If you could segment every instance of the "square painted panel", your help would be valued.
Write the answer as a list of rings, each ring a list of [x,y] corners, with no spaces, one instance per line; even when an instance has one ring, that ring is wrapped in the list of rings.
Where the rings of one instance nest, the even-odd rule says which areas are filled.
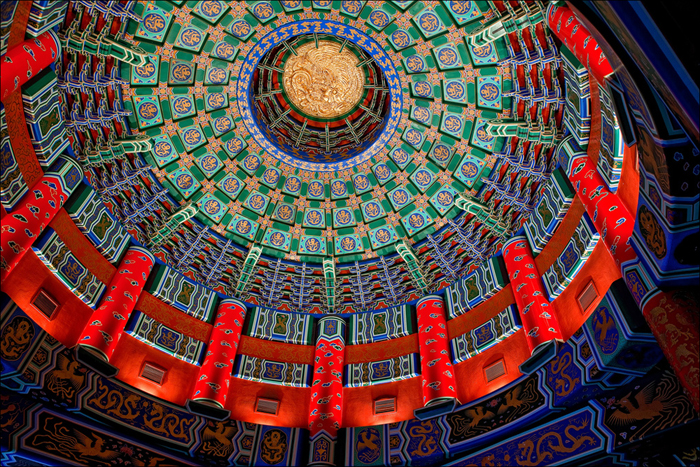
[[[246,41],[254,32],[253,28],[245,19],[239,19],[234,21],[228,26],[227,30],[235,37],[242,41]]]
[[[422,80],[423,81],[416,81],[411,83],[412,94],[414,97],[428,99],[434,99],[434,93],[433,86],[430,82]]]
[[[260,179],[263,184],[271,188],[275,189],[280,179],[281,173],[279,169],[272,167],[268,167],[263,173]]]
[[[440,126],[440,131],[456,138],[461,138],[464,131],[465,125],[465,121],[464,117],[460,114],[449,112],[443,112],[442,119]]]
[[[304,212],[303,221],[303,226],[306,227],[321,229],[325,228],[325,211],[322,209],[306,208]]]
[[[482,14],[475,1],[463,1],[459,0],[457,1],[450,1],[446,2],[446,8],[456,23],[461,26],[469,22],[480,18]]]
[[[381,185],[383,185],[389,181],[394,178],[394,174],[388,165],[383,163],[378,163],[373,166],[372,170],[375,176]]]
[[[181,60],[171,60],[169,67],[168,84],[173,85],[193,85],[196,72],[196,64]]]
[[[259,155],[255,154],[248,154],[239,165],[244,171],[250,175],[254,175],[255,173],[262,163],[262,159]],[[233,155],[227,150],[227,151],[233,159]]]
[[[378,200],[374,199],[361,204],[361,210],[366,223],[368,223],[386,216],[386,213],[380,202]]]
[[[457,48],[453,43],[448,43],[433,49],[432,50],[434,56],[437,64],[440,70],[446,70],[459,69],[463,67],[463,64]]]
[[[335,242],[335,254],[338,255],[355,253],[364,251],[364,249],[360,236],[356,234],[350,234],[336,237]]]
[[[404,187],[398,187],[386,194],[394,210],[398,212],[401,209],[413,201],[413,195]]]
[[[418,189],[422,194],[434,183],[436,179],[436,175],[430,170],[424,167],[419,167],[409,178]]]
[[[152,152],[159,168],[161,168],[173,161],[179,158],[179,156],[169,136],[164,134],[152,138],[153,147]]]
[[[228,83],[229,79],[229,70],[225,68],[218,66],[210,65],[206,67],[204,85],[224,85]]]
[[[266,209],[268,205],[270,200],[268,196],[262,194],[255,190],[247,199],[245,202],[245,206],[260,215],[264,215]]]
[[[168,177],[181,195],[186,199],[190,197],[194,193],[202,186],[200,184],[187,168],[183,167],[168,175]]]
[[[436,36],[446,31],[447,29],[440,18],[432,8],[429,7],[424,9],[412,18],[413,22],[418,28],[423,36],[428,39]]]
[[[340,199],[347,198],[348,194],[347,187],[345,181],[341,179],[335,179],[330,182],[331,199]]]
[[[325,196],[325,187],[323,183],[317,180],[312,180],[314,181],[309,182],[307,189],[307,197],[314,199],[323,199]]]
[[[268,229],[263,237],[262,244],[266,246],[284,251],[289,251],[291,244],[291,234],[274,229]]]
[[[211,179],[218,171],[222,169],[224,165],[217,155],[212,153],[208,153],[203,155],[195,160],[196,165],[200,168],[207,178],[207,179]]]
[[[372,189],[372,185],[369,179],[364,173],[359,173],[354,175],[352,179],[354,188],[356,194],[361,194],[371,190]]]
[[[287,12],[288,13],[296,11],[303,10],[303,5],[302,0],[280,0],[280,2],[286,13]]]
[[[342,0],[340,9],[341,13],[352,18],[357,18],[361,12],[364,6],[365,1],[359,0]]]
[[[453,176],[458,179],[469,188],[471,188],[476,180],[477,180],[485,164],[485,162],[479,158],[470,154],[466,154],[462,160],[458,168],[454,173]]]
[[[442,142],[436,140],[433,144],[428,155],[428,157],[443,169],[447,167],[452,156],[453,152],[453,148],[450,146]]]
[[[390,151],[390,156],[394,162],[399,168],[403,170],[410,162],[412,158],[410,154],[404,148],[400,147],[395,147]]]
[[[238,136],[232,138],[224,144],[224,148],[229,157],[233,159],[234,158],[247,147],[247,142],[242,138]],[[254,156],[258,158],[258,164],[254,168],[246,166],[249,164],[246,162],[248,158],[244,159],[243,169],[252,175],[259,166],[261,162],[260,156]],[[252,169],[252,172],[248,171]]]
[[[337,229],[340,228],[355,226],[356,222],[353,210],[350,208],[335,208],[332,212],[333,223],[333,227]]]
[[[195,149],[206,144],[207,143],[207,139],[199,125],[194,125],[187,127],[179,129],[180,136],[187,151],[187,152],[191,152]]]
[[[189,94],[184,95],[172,95],[169,97],[170,107],[172,115],[172,119],[175,121],[196,115],[196,104],[193,95]]]
[[[283,192],[297,197],[300,193],[302,185],[302,182],[300,178],[296,176],[288,176],[285,181],[283,188]]]
[[[486,77],[478,77],[477,82],[477,106],[492,109],[496,109],[500,110],[502,107],[502,95],[501,76],[490,76]]]
[[[276,207],[273,215],[273,219],[278,220],[284,223],[288,224],[293,225],[295,221],[296,211],[296,207],[290,204],[286,203],[278,203]]]
[[[131,71],[131,85],[140,86],[148,85],[151,86],[158,84],[158,80],[160,64],[160,59],[159,55],[152,54],[147,56],[147,63],[141,67],[132,66]]]
[[[189,25],[181,29],[178,34],[177,37],[173,43],[173,47],[193,53],[199,53],[207,37],[207,33],[203,31],[195,26]]]
[[[466,80],[458,78],[456,79],[447,79],[442,81],[443,91],[443,101],[449,103],[455,103],[465,105],[468,103],[467,94],[467,89]]]
[[[157,43],[162,43],[164,40],[172,20],[172,14],[152,4],[147,4],[145,10],[141,16],[143,19],[139,25],[134,37],[140,39],[147,39]]]
[[[257,232],[259,228],[259,224],[244,217],[240,215],[236,214],[227,226],[227,230],[239,235],[249,240],[253,241]]]
[[[398,29],[389,35],[389,41],[393,48],[397,51],[404,49],[414,44],[414,41],[410,34],[407,30],[403,29]]]
[[[214,93],[209,93],[204,96],[205,104],[205,111],[209,112],[227,107],[228,107],[228,95],[220,92]]]
[[[221,19],[228,9],[228,7],[224,1],[216,0],[205,0],[197,3],[197,5],[193,8],[192,13],[212,24],[217,24],[220,19]]]
[[[327,255],[327,243],[324,237],[318,236],[311,236],[303,235],[300,240],[298,250],[298,254]]]
[[[276,17],[272,3],[268,1],[260,1],[248,6],[249,11],[261,22],[264,24],[270,21]]]
[[[421,208],[418,208],[410,213],[406,216],[401,219],[404,226],[409,235],[413,235],[434,223],[433,219],[429,216],[425,210]]]
[[[433,116],[432,111],[429,107],[417,106],[411,106],[410,117],[411,119],[428,127],[431,126]]]
[[[399,238],[393,226],[389,225],[385,225],[369,231],[368,234],[370,241],[371,246],[374,250],[385,247],[396,242]]]
[[[210,121],[210,123],[213,132],[216,137],[220,137],[222,135],[235,128],[235,124],[232,118],[228,115],[224,115],[216,118]]]
[[[366,24],[374,29],[379,32],[385,28],[391,23],[392,19],[392,15],[380,8],[375,8],[369,15],[366,21]]]
[[[454,205],[455,198],[458,191],[448,185],[444,186],[430,198],[430,203],[441,215],[445,215],[448,210]]]
[[[224,193],[233,200],[235,200],[245,186],[245,183],[233,174],[229,173],[226,177],[217,183],[216,186]]]
[[[469,50],[472,60],[474,66],[492,65],[497,63],[499,59],[494,43],[489,43],[483,46],[472,46],[465,37],[465,41],[467,42],[467,49]]]
[[[228,61],[233,61],[238,53],[238,48],[233,44],[225,37],[224,39],[216,43],[210,55],[217,58]]]
[[[418,55],[410,55],[412,56],[402,58],[406,72],[410,74],[419,73],[424,73],[429,69],[426,60],[422,56]]]
[[[199,210],[216,223],[219,223],[228,210],[228,207],[218,199],[212,193],[206,193],[197,203]]]
[[[425,137],[422,132],[414,128],[409,128],[402,134],[402,139],[407,143],[419,151],[421,149]]]
[[[154,96],[145,96],[147,97],[134,96],[133,99],[134,106],[139,126],[142,129],[160,125],[163,123],[159,98]]]
[[[484,125],[487,120],[482,118],[478,118],[475,124],[470,143],[472,146],[480,148],[492,152],[496,137],[493,136],[486,132]]]
[[[315,10],[327,11],[331,10],[332,4],[332,0],[312,0],[312,8]]]

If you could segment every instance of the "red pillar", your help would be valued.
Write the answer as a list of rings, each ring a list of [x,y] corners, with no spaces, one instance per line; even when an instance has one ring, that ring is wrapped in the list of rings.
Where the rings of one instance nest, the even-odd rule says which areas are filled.
[[[0,73],[0,95],[3,102],[8,95],[17,90],[25,83],[41,71],[55,62],[60,55],[60,43],[55,33],[50,30],[36,38],[27,40],[10,50],[2,57],[1,62],[2,73]]]
[[[342,318],[330,316],[319,319],[318,325],[318,335],[316,343],[309,421],[310,440],[309,465],[314,466],[335,466],[335,448],[338,430],[341,426],[343,404],[342,400],[345,345],[345,333],[346,323]]]
[[[2,226],[0,238],[0,280],[5,280],[10,273],[51,221],[83,178],[83,172],[79,164],[70,158],[59,157],[49,170],[25,195],[21,201],[16,205],[16,209],[2,218]]]
[[[447,412],[451,411],[457,403],[456,383],[450,358],[449,341],[447,335],[444,300],[438,295],[429,295],[419,300],[416,307],[419,341],[419,346],[424,407],[431,407],[444,404],[448,406]],[[421,418],[421,408],[416,413],[417,418]],[[436,414],[428,411],[430,417]]]
[[[144,248],[132,245],[127,251],[121,261],[115,274],[109,284],[107,294],[102,300],[100,305],[92,315],[78,342],[79,345],[90,349],[108,363],[122,334],[129,317],[137,302],[155,262],[153,255]]]
[[[700,411],[700,365],[699,356],[697,351],[700,338],[698,331],[699,326],[700,308],[694,298],[690,294],[677,290],[667,292],[658,289],[646,296],[643,306],[643,314],[659,345],[674,371],[696,411]]]
[[[566,6],[558,6],[550,3],[547,12],[547,20],[550,29],[566,46],[576,57],[593,75],[598,82],[602,83],[607,75],[613,73],[613,69],[596,41],[592,36],[586,27],[579,22],[572,11]]]
[[[246,314],[246,308],[243,302],[233,299],[225,299],[220,302],[212,331],[209,340],[205,359],[201,367],[191,400],[198,403],[206,404],[223,409],[226,403],[232,369],[237,351]]]
[[[630,243],[634,228],[635,218],[628,210],[615,193],[610,192],[606,183],[598,171],[596,164],[582,151],[581,154],[572,158],[568,165],[570,167],[567,174],[586,210],[601,235],[608,250],[619,267],[626,262],[635,259],[636,255]],[[569,143],[576,149],[575,143],[573,141]]]
[[[541,277],[534,260],[532,251],[527,239],[523,234],[514,237],[505,243],[503,249],[503,255],[510,280],[516,304],[519,310],[523,327],[526,333],[526,340],[531,353],[535,354],[538,349],[554,342],[563,340],[553,305],[548,299]]]
[[[683,294],[677,290],[663,291],[659,288],[650,291],[643,297],[639,298],[632,285],[628,282],[649,326],[665,356],[686,391],[696,410],[700,410],[700,397],[698,363],[698,353],[686,350],[700,341],[700,332],[698,328],[698,306],[691,300],[678,300]],[[609,191],[595,164],[588,156],[583,153],[572,158],[568,165],[568,176],[616,263],[621,269],[632,262],[640,260],[630,243],[633,234],[635,218],[627,209],[616,194]],[[627,278],[623,268],[623,277]]]

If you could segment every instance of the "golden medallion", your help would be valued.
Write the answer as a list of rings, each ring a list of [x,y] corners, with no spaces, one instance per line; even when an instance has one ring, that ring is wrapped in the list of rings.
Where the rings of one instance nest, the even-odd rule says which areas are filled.
[[[292,55],[285,64],[283,78],[285,89],[292,103],[300,110],[309,116],[323,118],[333,118],[344,114],[352,110],[359,102],[363,94],[364,76],[362,68],[356,66],[359,62],[357,57],[346,48],[340,53],[341,44],[329,41],[319,41],[317,49],[314,41],[302,45],[296,51],[297,55]]]

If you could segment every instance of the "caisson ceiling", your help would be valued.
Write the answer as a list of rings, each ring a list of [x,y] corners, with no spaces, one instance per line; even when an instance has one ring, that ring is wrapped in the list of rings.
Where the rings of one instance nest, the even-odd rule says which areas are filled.
[[[144,21],[126,36],[148,54],[145,66],[121,65],[121,75],[131,79],[120,91],[133,133],[149,135],[154,148],[139,161],[124,159],[91,165],[95,185],[111,198],[114,213],[145,245],[162,220],[185,204],[193,206],[194,217],[180,225],[174,235],[152,244],[161,260],[219,292],[262,305],[300,311],[360,311],[404,303],[430,290],[439,290],[499,251],[504,239],[454,206],[458,192],[482,199],[490,216],[514,233],[537,202],[535,194],[554,167],[553,149],[562,128],[563,93],[557,77],[559,70],[558,52],[548,44],[544,27],[539,27],[543,66],[533,73],[543,98],[535,105],[533,96],[519,94],[521,120],[527,108],[551,134],[543,144],[536,139],[505,148],[483,129],[485,120],[512,117],[515,89],[511,67],[498,58],[508,53],[501,42],[477,46],[463,40],[487,18],[474,4],[455,2],[437,10],[433,4],[408,13],[408,3],[389,3],[363,9],[363,2],[342,2],[339,10],[320,4],[311,9],[299,2],[236,4],[204,2],[195,6],[151,5],[144,10]],[[253,243],[264,249],[254,266],[267,281],[243,283],[239,273]],[[116,173],[138,170],[138,166],[151,165],[125,189],[114,189]],[[134,217],[125,212],[151,198],[154,182],[168,191]],[[323,261],[333,264],[336,286],[331,298],[324,286]],[[396,242],[411,246],[407,253],[419,266],[413,271],[396,251]],[[519,154],[522,164],[508,164],[492,154],[496,152]],[[212,271],[210,267],[222,255],[232,259]]]
[[[140,465],[608,465],[692,465],[699,451],[686,435],[698,421],[698,305],[692,291],[698,275],[698,90],[663,35],[674,33],[653,19],[641,3],[540,1],[180,0],[3,1],[0,33],[2,153],[1,327],[3,464]]]

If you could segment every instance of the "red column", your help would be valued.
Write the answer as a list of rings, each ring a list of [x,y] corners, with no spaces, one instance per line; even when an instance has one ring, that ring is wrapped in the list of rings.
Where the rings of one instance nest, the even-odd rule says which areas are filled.
[[[102,300],[100,305],[93,314],[83,332],[78,344],[88,348],[108,362],[112,355],[122,334],[129,317],[137,302],[155,262],[153,255],[143,247],[131,246],[126,252],[109,284],[107,294]]]
[[[310,442],[309,465],[335,465],[335,447],[337,436],[337,432],[342,422],[342,399],[345,344],[345,331],[346,323],[342,318],[330,316],[319,319],[318,325],[318,335],[316,343],[312,389],[309,420]]]
[[[602,83],[605,77],[614,71],[597,42],[592,36],[586,27],[579,22],[572,11],[566,6],[557,6],[550,2],[547,12],[547,20],[550,29],[567,47],[587,69],[591,72],[598,82]]]
[[[532,251],[527,239],[523,234],[514,237],[505,243],[503,249],[503,255],[510,280],[514,296],[526,334],[526,340],[532,355],[540,347],[556,340],[562,340],[559,324],[556,318],[553,304],[549,302],[541,277],[534,260]]]
[[[228,392],[231,373],[237,351],[246,314],[246,308],[243,302],[233,299],[225,299],[220,302],[208,345],[205,359],[201,367],[191,400],[197,402],[210,404],[224,409]]]
[[[628,261],[635,259],[636,255],[630,243],[634,228],[635,218],[628,210],[615,193],[610,192],[605,181],[597,170],[596,165],[588,156],[583,153],[569,161],[568,176],[587,212],[593,221],[618,267]],[[572,141],[570,144],[575,145]]]
[[[452,403],[452,408],[457,400],[456,383],[450,358],[449,341],[447,335],[444,300],[438,295],[429,295],[419,300],[416,307],[419,341],[419,345],[424,407],[432,406],[443,403]]]
[[[0,95],[3,102],[8,95],[17,90],[25,83],[41,71],[55,62],[60,55],[60,43],[55,33],[50,30],[36,38],[27,40],[10,50],[0,59],[2,71],[0,75]]]
[[[698,331],[699,326],[700,308],[692,295],[677,290],[671,291],[663,291],[658,289],[646,297],[643,306],[643,314],[659,345],[685,390],[696,411],[700,411],[700,365],[699,356],[697,351],[700,338]]]
[[[696,410],[700,410],[700,396],[697,352],[688,352],[686,342],[697,343],[700,339],[698,324],[697,305],[690,301],[676,299],[683,294],[676,290],[668,291],[652,290],[642,297],[635,293],[634,286],[627,282],[636,298],[644,316],[662,351],[685,389]],[[630,243],[633,234],[635,219],[616,194],[609,191],[606,184],[596,169],[596,165],[585,153],[572,158],[568,165],[568,176],[617,265],[622,268],[639,258]],[[623,277],[627,278],[623,268]]]
[[[13,212],[3,217],[0,239],[0,280],[5,280],[13,269],[39,236],[68,199],[70,195],[83,178],[83,172],[78,163],[69,158],[59,157],[46,174],[32,187],[18,204]]]

